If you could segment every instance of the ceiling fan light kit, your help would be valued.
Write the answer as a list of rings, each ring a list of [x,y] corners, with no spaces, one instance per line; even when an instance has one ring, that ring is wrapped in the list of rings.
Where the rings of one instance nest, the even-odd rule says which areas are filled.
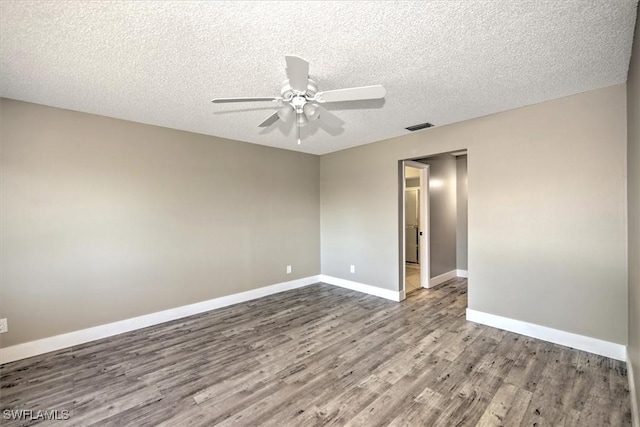
[[[335,102],[366,100],[384,98],[386,92],[385,87],[378,85],[334,90],[319,92],[317,88],[317,83],[309,78],[309,63],[300,57],[292,55],[285,56],[287,66],[286,71],[288,79],[283,82],[280,97],[214,98],[212,102],[217,103],[258,102],[270,101],[278,104],[278,110],[262,122],[258,127],[269,127],[279,120],[289,123],[295,117],[295,122],[298,145],[301,141],[300,128],[306,126],[311,121],[318,119],[324,124],[332,128],[339,128],[345,123],[320,105],[321,104]]]

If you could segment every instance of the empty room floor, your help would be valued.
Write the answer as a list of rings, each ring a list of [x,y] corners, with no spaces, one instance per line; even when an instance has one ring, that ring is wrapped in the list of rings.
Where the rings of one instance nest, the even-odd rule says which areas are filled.
[[[305,425],[436,425],[447,426],[500,425],[631,426],[627,373],[625,363],[465,321],[466,279],[455,279],[435,288],[417,291],[401,304],[323,284],[318,284],[83,345],[1,366],[1,409],[69,410],[71,419],[58,425],[169,426],[196,425]],[[6,426],[26,425],[22,422],[4,421]]]

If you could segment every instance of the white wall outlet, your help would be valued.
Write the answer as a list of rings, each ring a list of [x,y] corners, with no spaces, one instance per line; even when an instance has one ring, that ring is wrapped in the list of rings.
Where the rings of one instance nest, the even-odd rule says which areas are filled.
[[[286,272],[287,274],[291,274],[292,272],[292,267],[291,265],[287,265],[286,268]]]
[[[0,319],[0,333],[3,333],[8,332],[8,322],[6,318],[2,318],[4,319]]]
[[[350,273],[355,273],[355,265],[350,265]]]

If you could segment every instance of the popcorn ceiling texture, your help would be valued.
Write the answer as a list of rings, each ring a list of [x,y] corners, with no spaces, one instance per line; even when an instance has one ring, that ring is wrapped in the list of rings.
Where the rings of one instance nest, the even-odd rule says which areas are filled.
[[[408,126],[428,121],[439,126],[624,82],[627,76],[637,5],[636,0],[550,1],[320,2],[123,2],[5,1],[0,2],[0,58],[1,96],[36,103],[310,153],[322,154],[405,134]],[[256,126],[275,110],[271,103],[210,104],[213,97],[254,96],[277,96],[285,76],[285,54],[296,54],[310,61],[310,73],[321,91],[382,83],[388,91],[385,101],[364,101],[334,104],[328,108],[346,122],[339,131],[323,128],[317,121],[304,129],[302,145],[297,146],[291,126],[280,123],[264,130]]]

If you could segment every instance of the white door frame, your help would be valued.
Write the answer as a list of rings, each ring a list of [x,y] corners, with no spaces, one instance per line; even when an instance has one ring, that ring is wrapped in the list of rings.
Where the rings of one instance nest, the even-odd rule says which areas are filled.
[[[401,186],[401,231],[402,235],[401,250],[401,287],[402,295],[406,295],[405,291],[406,277],[406,254],[405,209],[406,198],[405,200],[406,184],[405,167],[408,166],[420,169],[420,193],[419,204],[420,208],[419,245],[420,280],[422,289],[429,287],[430,273],[430,239],[429,232],[430,228],[429,211],[429,165],[422,163],[409,160],[403,160],[402,165],[401,178],[402,182]]]

